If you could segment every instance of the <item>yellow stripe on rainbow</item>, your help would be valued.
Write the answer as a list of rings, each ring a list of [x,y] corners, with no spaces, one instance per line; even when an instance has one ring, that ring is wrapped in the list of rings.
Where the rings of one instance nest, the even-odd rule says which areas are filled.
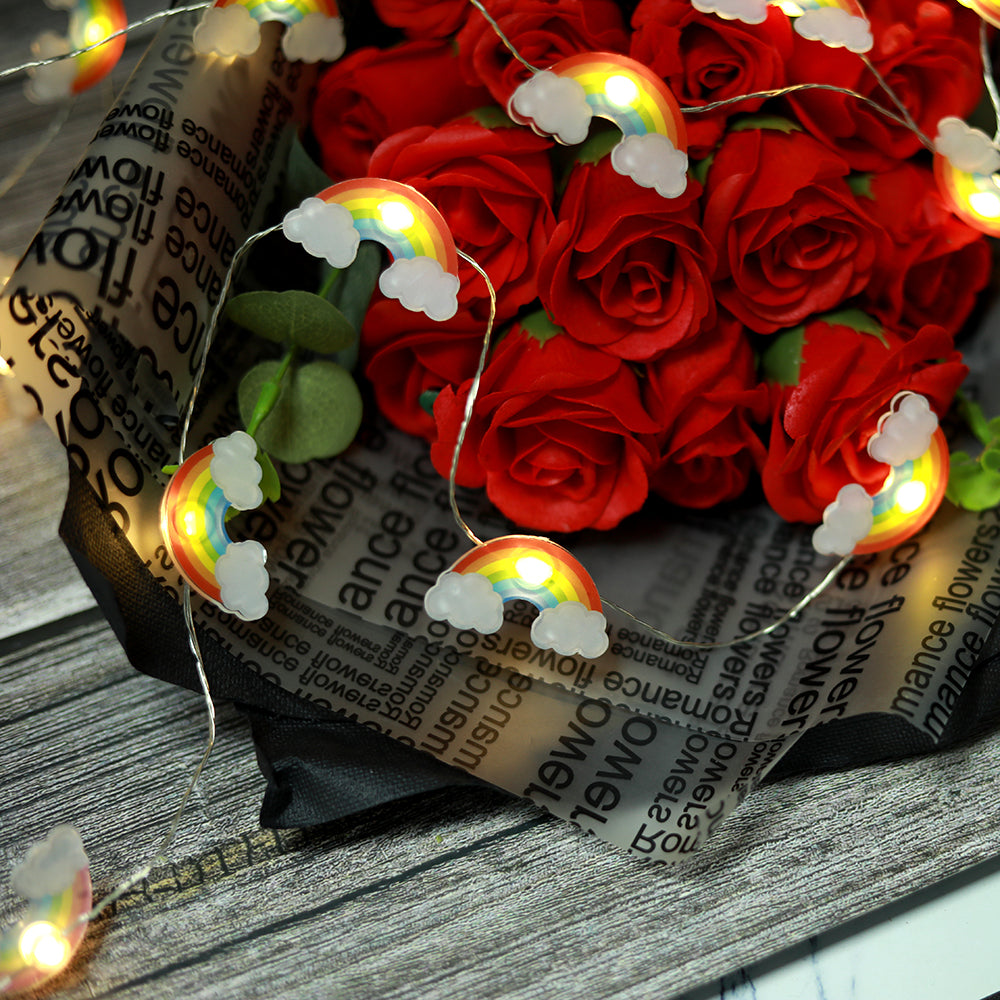
[[[995,0],[959,0],[959,2],[976,12],[978,15],[991,24],[996,27],[1000,27],[1000,3]]]
[[[873,498],[874,525],[871,531],[854,549],[854,554],[864,554],[889,549],[915,534],[933,517],[943,500],[949,473],[949,451],[943,432],[939,428],[934,431],[929,449],[919,458],[892,469],[881,489]]]
[[[625,135],[657,133],[667,136],[675,148],[684,151],[686,147],[686,131],[680,107],[665,82],[641,62],[613,53],[585,53],[564,59],[551,68],[552,73],[575,80],[582,86],[594,115],[613,121]]]
[[[1000,236],[1000,176],[965,172],[954,167],[948,159],[940,154],[934,154],[934,171],[939,190],[949,207],[965,222],[974,228],[991,236]]]
[[[443,217],[427,198],[411,186],[385,179],[360,178],[340,182],[320,192],[317,197],[326,202],[343,205],[351,214],[362,239],[370,239],[385,245],[394,259],[426,256],[436,260],[446,272],[458,275],[458,259],[453,237]]]
[[[563,547],[544,537],[525,535],[507,535],[481,544],[462,556],[450,569],[458,574],[477,573],[487,577],[504,602],[520,599],[527,601],[540,610],[568,601],[578,601],[591,611],[601,611],[602,607],[596,585],[581,563]]]

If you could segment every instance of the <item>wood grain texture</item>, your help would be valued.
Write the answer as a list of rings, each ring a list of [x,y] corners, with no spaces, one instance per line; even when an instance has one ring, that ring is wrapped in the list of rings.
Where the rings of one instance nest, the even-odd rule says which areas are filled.
[[[397,803],[319,829],[278,833],[260,830],[255,819],[263,787],[246,726],[232,707],[220,706],[218,746],[165,864],[94,925],[80,960],[44,995],[71,998],[411,998],[667,997],[900,898],[996,855],[998,830],[993,789],[1000,778],[1000,740],[995,733],[932,758],[784,782],[756,792],[692,863],[677,869],[652,868],[498,792],[449,792]],[[54,535],[65,487],[63,455],[44,427],[7,414],[0,427],[0,880],[31,843],[57,822],[74,822],[84,834],[98,891],[106,891],[154,852],[200,751],[205,729],[200,699],[132,671]],[[3,201],[2,250],[15,253],[27,242],[89,136],[105,102],[92,95],[22,185]],[[6,171],[49,118],[20,99],[20,83],[0,83],[0,174]],[[10,66],[44,23],[60,28],[60,12],[7,0],[1,4],[0,59]],[[13,915],[17,902],[0,894],[0,914]]]

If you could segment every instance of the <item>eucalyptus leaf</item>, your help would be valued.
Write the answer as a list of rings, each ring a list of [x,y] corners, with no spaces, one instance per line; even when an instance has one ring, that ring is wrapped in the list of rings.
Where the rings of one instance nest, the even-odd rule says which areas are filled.
[[[363,240],[360,244],[354,262],[346,269],[340,273],[327,298],[343,315],[352,326],[355,331],[359,331],[383,266],[382,252],[378,244],[370,240]]]
[[[312,293],[299,290],[291,290],[282,292],[266,291],[248,292],[233,298],[227,306],[226,315],[228,319],[255,335],[280,343],[290,343],[302,348],[324,354],[344,350],[353,344],[356,338],[355,329],[341,311],[328,301]]]
[[[331,178],[314,162],[296,134],[292,140],[288,158],[285,179],[281,192],[283,213],[298,206],[305,198],[316,195],[334,183]]]
[[[350,373],[333,361],[321,360],[290,368],[282,382],[281,394],[270,413],[261,423],[255,435],[260,447],[280,462],[301,463],[338,454],[352,442],[360,426],[362,411],[361,395]],[[239,410],[245,425],[250,419],[262,388],[276,373],[281,363],[277,361],[264,361],[251,368],[242,379],[238,391]]]

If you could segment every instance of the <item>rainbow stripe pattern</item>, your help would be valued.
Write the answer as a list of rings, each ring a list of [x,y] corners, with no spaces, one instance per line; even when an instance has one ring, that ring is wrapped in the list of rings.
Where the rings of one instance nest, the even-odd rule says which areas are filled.
[[[619,54],[598,52],[579,54],[560,61],[550,68],[554,74],[573,79],[582,86],[593,115],[610,120],[619,127],[625,136],[655,133],[665,135],[677,150],[687,150],[686,131],[680,107],[666,83],[642,63]]]
[[[425,256],[437,261],[445,272],[458,275],[458,260],[454,240],[442,215],[427,198],[411,186],[383,178],[363,178],[342,181],[320,192],[316,197],[329,204],[340,204],[348,210],[362,239],[374,240],[385,246],[394,260]]]
[[[939,191],[950,208],[965,222],[974,228],[991,236],[1000,236],[1000,176],[992,174],[971,173],[957,169],[945,156],[935,153],[934,158],[934,171]]]
[[[90,910],[92,905],[92,887],[88,867],[78,870],[73,880],[62,892],[31,900],[19,922],[0,936],[0,994],[11,994],[35,988],[62,971],[71,956],[75,952],[87,931],[87,923],[78,919]],[[28,961],[25,955],[25,943],[40,926],[59,939],[62,959],[48,963]]]
[[[930,447],[921,457],[893,468],[879,492],[873,498],[874,523],[871,531],[854,549],[854,554],[864,554],[886,550],[907,539],[923,527],[934,515],[942,502],[947,485],[949,469],[949,450],[943,433],[939,427],[932,436]]]
[[[71,10],[68,31],[68,40],[72,50],[84,48],[127,26],[126,16],[121,0],[82,0]],[[72,93],[79,93],[91,87],[107,76],[114,68],[120,58],[126,43],[125,35],[121,35],[102,45],[73,57],[75,72],[71,88]]]
[[[210,467],[214,452],[211,444],[190,455],[171,478],[161,504],[161,525],[164,538],[177,569],[199,594],[221,605],[221,589],[216,579],[215,568],[218,561],[232,542],[225,527],[226,515],[231,506],[222,489],[212,478]]]
[[[339,16],[339,9],[334,0],[217,0],[214,6],[220,8],[235,6],[243,6],[255,21],[262,23],[269,21],[277,21],[287,25],[298,23],[308,14],[317,13],[333,18]]]
[[[459,558],[451,568],[452,572],[463,574],[478,573],[487,578],[504,603],[519,599],[527,601],[541,611],[567,601],[578,601],[589,611],[602,611],[602,605],[595,583],[580,562],[567,550],[547,538],[527,535],[507,535],[483,543]]]
[[[858,54],[870,51],[873,41],[870,25],[863,9],[858,0],[771,0],[772,5],[776,6],[794,20],[793,25],[797,33],[808,39],[816,39],[831,47],[843,47]]]

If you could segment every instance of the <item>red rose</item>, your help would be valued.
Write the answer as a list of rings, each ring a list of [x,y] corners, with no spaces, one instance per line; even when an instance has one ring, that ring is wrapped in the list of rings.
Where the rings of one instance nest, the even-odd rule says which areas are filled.
[[[537,315],[522,326],[515,326],[499,343],[484,374],[458,471],[460,485],[485,487],[492,504],[519,525],[529,530],[570,532],[586,528],[610,529],[641,506],[648,494],[648,471],[655,457],[654,422],[641,404],[638,380],[630,368],[618,359],[578,343]],[[469,388],[467,381],[457,392],[448,387],[439,394],[434,410],[440,438],[431,448],[432,462],[443,477],[448,475]],[[538,339],[527,330],[537,324],[542,328]]]
[[[764,23],[752,25],[700,12],[687,0],[641,0],[632,17],[631,56],[647,65],[664,79],[681,105],[687,108],[697,107],[736,96],[783,87],[785,83],[785,61],[791,56],[793,41],[789,18],[775,7],[770,7]],[[695,160],[706,154],[722,135],[727,118],[738,113],[756,110],[764,101],[755,100],[736,103],[709,113],[684,115],[690,154]]]
[[[708,173],[703,211],[703,231],[719,252],[714,278],[717,300],[755,332],[768,333],[797,324],[808,316],[831,309],[866,287],[882,233],[859,205],[846,180],[847,164],[807,134],[793,127],[789,132],[770,127],[730,131],[725,137]]]
[[[910,340],[872,323],[868,332],[831,320],[814,319],[803,328],[781,334],[765,354],[764,367],[771,387],[772,427],[767,458],[762,471],[764,491],[772,508],[787,520],[817,523],[842,486],[857,481],[870,493],[876,492],[886,476],[886,466],[867,456],[867,442],[896,393],[907,389],[923,394],[939,417],[946,412],[967,371],[950,338],[940,326],[925,325]]]
[[[539,265],[538,293],[548,313],[576,339],[623,358],[646,361],[714,322],[715,308],[710,279],[716,256],[698,221],[699,184],[690,177],[685,193],[671,200],[615,172],[608,156],[595,163],[580,163],[573,169],[559,209],[557,225]]]
[[[379,409],[395,426],[408,433],[431,440],[436,436],[436,426],[430,410],[436,395],[445,386],[456,385],[469,378],[475,370],[485,332],[484,324],[462,310],[452,320],[441,322],[430,320],[423,314],[406,309],[396,301],[383,299],[373,304],[366,314],[361,335],[361,345],[366,375],[372,384]]]
[[[973,11],[954,3],[945,3],[934,0],[877,0],[864,4],[872,26],[874,46],[868,57],[927,136],[934,139],[939,119],[950,114],[964,119],[976,105],[983,85],[978,38],[979,18]],[[787,97],[799,121],[816,137],[838,151],[856,171],[883,171],[920,150],[922,143],[910,128],[897,124],[854,97],[827,91],[803,90]],[[831,49],[817,41],[807,41],[796,35],[795,51],[788,65],[788,83],[819,82],[844,87],[871,99],[898,115],[895,105],[857,56],[842,49]]]
[[[546,69],[562,59],[582,52],[601,51],[627,52],[628,40],[620,10],[613,0],[490,0],[486,7],[506,36],[525,60],[538,69]],[[530,75],[530,71],[514,57],[485,19],[478,12],[469,18],[457,37],[463,71],[468,82],[482,81],[489,89],[495,101],[504,107],[516,87]]]
[[[467,0],[372,0],[375,10],[380,20],[386,25],[402,28],[410,38],[444,38],[455,34],[470,15],[480,16]]]
[[[503,321],[537,296],[536,275],[538,260],[554,227],[552,171],[547,152],[552,142],[516,125],[491,130],[470,117],[439,128],[419,127],[402,132],[381,143],[370,162],[371,175],[402,181],[424,193],[441,212],[460,248],[474,258],[490,277],[497,294],[498,318]],[[460,306],[480,305],[476,313],[486,316],[487,289],[472,267],[460,261],[461,290],[459,294]]]
[[[954,336],[974,308],[977,295],[988,283],[992,264],[990,248],[984,236],[954,216],[941,197],[932,170],[905,162],[893,170],[866,178],[867,195],[858,201],[886,231],[891,241],[891,249],[877,257],[870,284],[864,294],[865,307],[889,327],[914,329],[926,323],[937,323]]]
[[[763,423],[768,413],[768,389],[758,381],[754,356],[742,323],[724,314],[714,328],[695,341],[668,352],[645,368],[644,397],[647,408],[662,429],[657,435],[660,457],[650,481],[655,492],[672,502],[685,507],[706,508],[736,498],[744,491],[751,473],[762,466],[767,450],[751,425]]]
[[[482,87],[468,85],[462,80],[452,46],[445,42],[419,41],[405,43],[388,50],[365,48],[356,51],[331,67],[320,81],[313,113],[313,129],[321,148],[324,169],[334,180],[367,176],[370,155],[379,142],[402,129],[418,124],[440,124],[490,101]]]

